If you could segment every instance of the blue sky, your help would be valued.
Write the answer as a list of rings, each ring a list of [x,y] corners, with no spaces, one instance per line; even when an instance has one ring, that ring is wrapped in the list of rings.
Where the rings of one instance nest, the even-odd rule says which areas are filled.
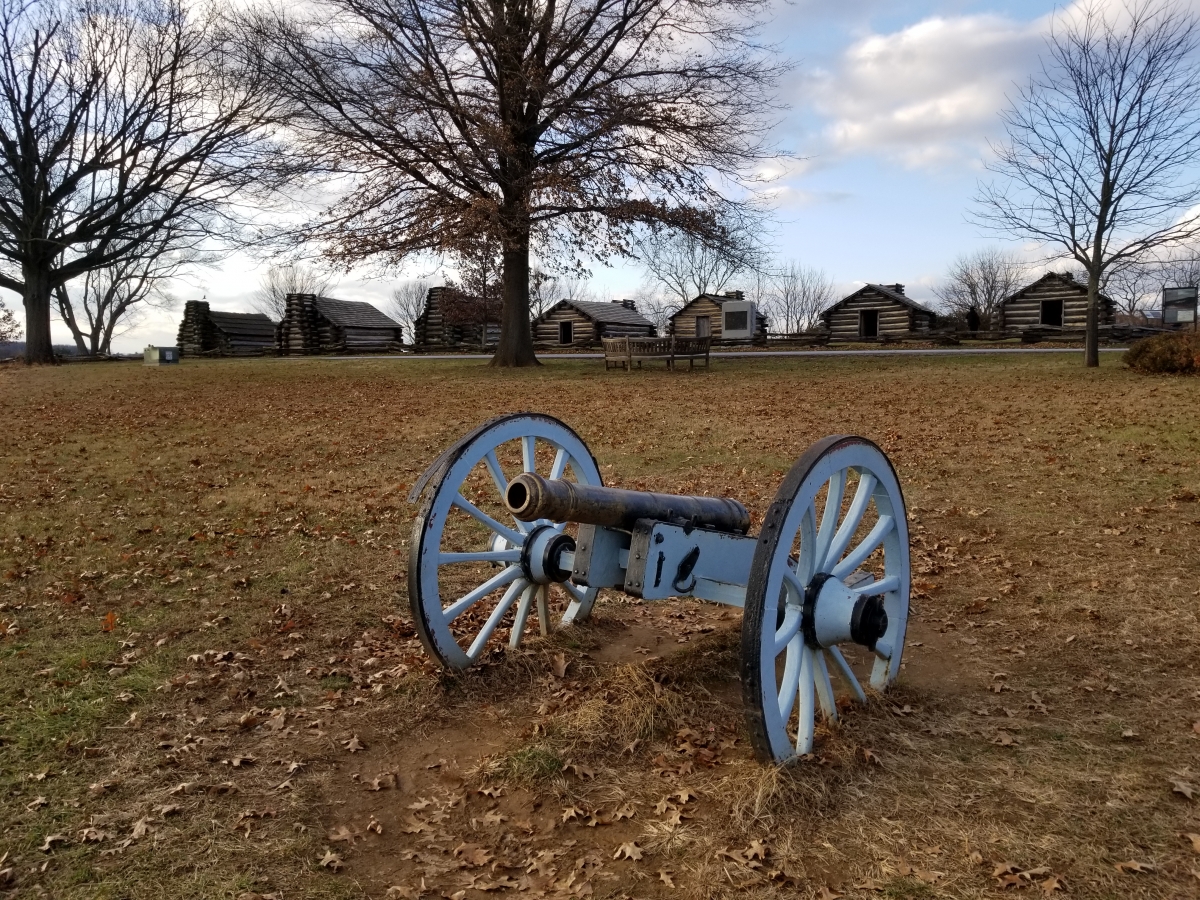
[[[998,239],[970,224],[968,216],[987,153],[987,139],[999,136],[999,114],[1014,86],[1035,69],[1049,27],[1062,5],[1032,2],[883,2],[879,0],[796,0],[778,5],[768,32],[796,67],[780,86],[780,97],[789,107],[778,124],[777,141],[797,157],[782,166],[774,184],[776,254],[824,269],[846,293],[867,281],[904,284],[915,299],[932,300],[932,288],[956,256]],[[245,310],[267,262],[239,255],[174,287],[178,301],[206,296],[215,308]],[[114,344],[118,351],[138,350],[147,343],[173,344],[180,311],[153,312]],[[396,276],[380,279],[363,270],[342,277],[331,295],[385,304]],[[644,279],[636,265],[593,268],[593,287],[601,297],[632,296]],[[67,330],[56,322],[54,339],[68,342]],[[1038,248],[1013,245],[1033,258]]]

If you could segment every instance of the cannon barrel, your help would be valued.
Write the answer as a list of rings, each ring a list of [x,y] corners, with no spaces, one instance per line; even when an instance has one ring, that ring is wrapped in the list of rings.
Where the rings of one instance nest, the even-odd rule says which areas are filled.
[[[746,533],[749,528],[749,514],[741,503],[733,499],[653,493],[585,485],[558,479],[550,480],[534,473],[524,473],[511,480],[505,494],[505,503],[510,512],[521,521],[534,521],[544,518],[559,522],[572,522],[631,530],[638,519],[647,519],[688,524],[729,532]]]

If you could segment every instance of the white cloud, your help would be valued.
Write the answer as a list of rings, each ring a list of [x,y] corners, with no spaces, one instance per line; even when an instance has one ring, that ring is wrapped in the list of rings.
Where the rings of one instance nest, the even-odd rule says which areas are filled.
[[[1043,47],[1047,18],[1026,24],[991,14],[956,17],[931,17],[893,33],[868,35],[850,44],[832,70],[816,73],[808,85],[815,91],[814,108],[826,121],[821,136],[831,155],[873,154],[911,167],[927,167],[978,160],[999,124],[998,114],[1015,85],[1033,71]]]

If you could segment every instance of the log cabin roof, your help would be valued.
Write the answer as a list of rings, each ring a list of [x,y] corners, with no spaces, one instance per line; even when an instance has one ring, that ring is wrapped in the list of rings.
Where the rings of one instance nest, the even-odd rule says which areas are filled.
[[[1018,290],[1001,302],[1001,306],[1023,297],[1028,293],[1039,288],[1052,287],[1073,289],[1082,295],[1086,297],[1088,289],[1086,284],[1078,283],[1070,273],[1048,272],[1040,278]],[[1102,293],[1099,296],[1102,303],[1111,308],[1115,308],[1115,302],[1110,298]]]
[[[273,339],[275,331],[276,323],[267,316],[259,313],[240,313],[208,310],[208,317],[217,328],[225,332],[246,335],[261,335]]]
[[[633,325],[653,328],[653,323],[635,310],[616,302],[605,302],[583,301],[565,299],[554,305],[544,316],[564,306],[570,306],[586,317],[598,323],[611,324]]]
[[[739,292],[735,292],[738,296],[731,296],[723,294],[709,293],[703,293],[694,298],[669,317],[673,320],[685,312],[692,306],[702,301],[712,302],[720,306],[727,302],[733,301],[738,302],[744,302],[744,296]],[[755,303],[756,318],[761,322],[766,320],[766,314]]]
[[[934,311],[904,294],[902,285],[888,285],[872,283],[868,283],[861,288],[829,307],[820,314],[824,317],[849,301],[869,291],[874,291],[882,294],[887,298],[893,300],[919,312],[931,315],[937,315]]]
[[[359,301],[346,301],[323,297],[317,297],[314,302],[318,312],[333,324],[340,327],[395,329],[402,326],[368,303]]]

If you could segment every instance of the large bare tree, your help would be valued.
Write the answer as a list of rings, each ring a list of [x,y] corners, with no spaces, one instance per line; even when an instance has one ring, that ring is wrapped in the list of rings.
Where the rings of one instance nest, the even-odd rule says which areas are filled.
[[[719,292],[739,276],[764,275],[764,255],[756,234],[753,216],[742,217],[735,211],[734,216],[714,216],[720,230],[717,238],[680,229],[652,228],[637,242],[637,255],[650,281],[659,285],[682,307],[700,294]]]
[[[329,274],[297,263],[271,266],[264,275],[259,286],[251,297],[251,305],[254,310],[276,321],[282,321],[286,312],[287,298],[288,294],[321,294],[329,289],[332,279]]]
[[[1016,236],[1038,240],[1078,263],[1087,273],[1088,301],[1085,365],[1098,366],[1099,295],[1108,268],[1200,234],[1200,218],[1193,208],[1200,198],[1196,159],[1200,146],[1200,70],[1197,58],[1197,24],[1193,15],[1175,3],[1140,0],[1113,11],[1094,2],[1065,14],[1050,39],[1041,72],[1022,89],[1004,118],[1008,138],[994,148],[995,160],[988,165],[1002,180],[982,189],[983,219]]]
[[[262,15],[246,24],[259,39],[248,44],[254,56],[272,61],[278,85],[291,98],[301,155],[323,172],[348,180],[353,186],[302,237],[323,240],[334,258],[347,263],[372,258],[394,263],[418,253],[451,254],[479,240],[496,241],[502,252],[503,322],[493,365],[535,365],[529,314],[530,250],[598,258],[629,252],[634,230],[642,223],[654,223],[721,241],[723,232],[708,211],[721,200],[720,184],[737,180],[769,150],[764,143],[778,66],[755,41],[755,24],[765,0],[318,0],[303,13]]]
[[[13,313],[12,310],[8,309],[3,300],[0,300],[0,345],[16,341],[20,339],[22,335],[22,330]]]
[[[822,270],[793,261],[788,261],[771,277],[771,287],[768,296],[768,307],[783,333],[799,333],[813,330],[819,322],[820,314],[836,300],[834,284],[828,275]]]
[[[951,316],[965,320],[972,309],[979,318],[979,327],[986,331],[996,329],[1001,302],[1020,288],[1028,273],[1028,266],[1015,254],[996,247],[989,247],[959,256],[952,264],[945,281],[933,290]]]
[[[252,67],[243,64],[230,72],[231,57],[211,20],[173,0],[0,0],[0,262],[0,286],[21,295],[25,304],[28,362],[54,362],[49,329],[55,289],[89,272],[110,268],[140,254],[143,246],[167,227],[186,245],[211,236],[229,202],[267,185],[266,126],[272,113],[269,86]]]
[[[428,281],[419,278],[406,280],[393,289],[387,311],[402,324],[412,343],[416,341],[415,323],[425,310],[429,290],[431,286]]]

